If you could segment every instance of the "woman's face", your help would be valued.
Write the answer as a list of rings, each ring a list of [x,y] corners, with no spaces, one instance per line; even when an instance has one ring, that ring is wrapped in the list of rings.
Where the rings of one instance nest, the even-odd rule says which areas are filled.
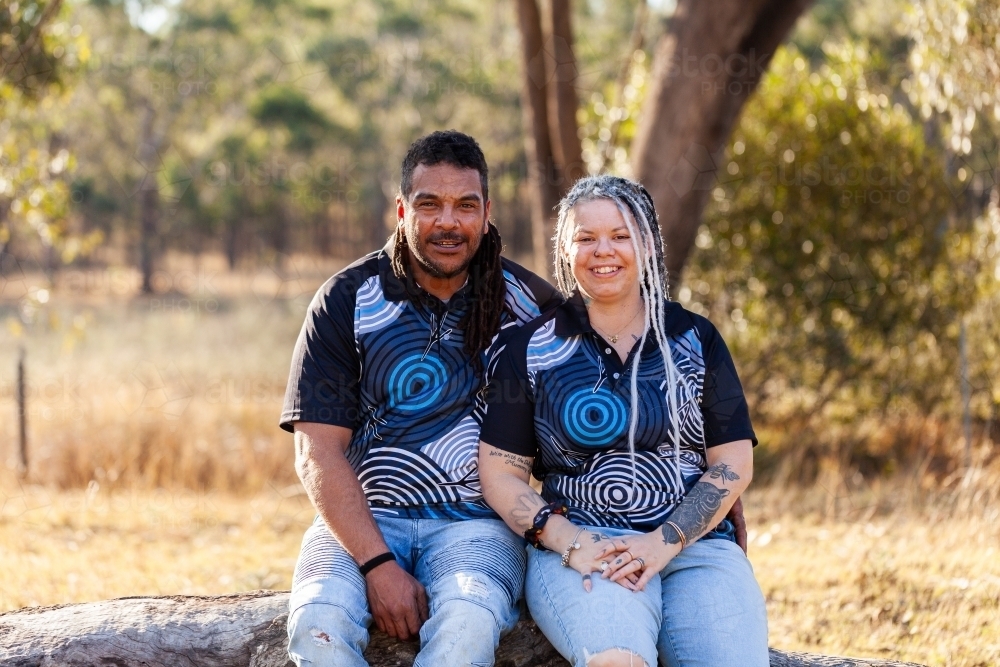
[[[599,199],[576,205],[569,213],[568,222],[572,235],[563,250],[570,262],[573,274],[583,295],[596,301],[609,302],[629,300],[640,295],[639,268],[633,244],[632,235],[617,206],[612,200]]]

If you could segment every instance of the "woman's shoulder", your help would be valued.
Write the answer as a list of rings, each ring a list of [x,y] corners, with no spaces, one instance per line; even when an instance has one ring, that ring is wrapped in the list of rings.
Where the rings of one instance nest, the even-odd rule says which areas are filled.
[[[533,338],[547,328],[552,329],[558,311],[564,305],[560,303],[551,307],[532,320],[518,326],[510,326],[502,330],[498,339],[497,347],[506,350],[508,354],[513,350],[518,350],[520,354],[524,354]]]
[[[706,317],[685,308],[678,302],[666,300],[664,310],[664,318],[665,334],[670,335],[681,334],[693,328],[698,330],[699,334],[706,333],[717,335],[718,331],[714,324]]]

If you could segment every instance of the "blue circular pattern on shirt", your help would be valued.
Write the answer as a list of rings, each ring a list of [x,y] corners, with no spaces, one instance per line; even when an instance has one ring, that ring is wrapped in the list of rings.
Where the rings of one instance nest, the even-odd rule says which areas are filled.
[[[624,434],[627,424],[627,409],[621,398],[604,389],[594,392],[588,388],[574,393],[565,401],[562,413],[562,420],[567,433],[576,442],[585,447],[607,447]]]
[[[440,360],[431,356],[422,357],[419,353],[405,358],[397,364],[389,376],[388,385],[390,396],[390,403],[394,408],[407,412],[423,410],[433,405],[442,396],[447,379],[447,370]]]

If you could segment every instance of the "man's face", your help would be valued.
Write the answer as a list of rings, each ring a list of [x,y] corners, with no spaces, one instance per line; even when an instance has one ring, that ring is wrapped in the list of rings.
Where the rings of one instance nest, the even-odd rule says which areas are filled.
[[[490,206],[490,201],[484,200],[478,171],[440,163],[432,166],[421,164],[414,169],[411,195],[405,200],[397,197],[397,219],[404,232],[414,265],[412,267],[419,281],[421,274],[436,278],[451,278],[463,274],[471,262],[487,229]]]

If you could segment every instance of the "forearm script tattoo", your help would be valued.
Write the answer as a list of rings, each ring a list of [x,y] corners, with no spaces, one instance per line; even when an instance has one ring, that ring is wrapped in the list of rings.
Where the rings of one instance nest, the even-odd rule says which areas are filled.
[[[502,458],[505,463],[525,473],[530,474],[531,470],[532,458],[519,456],[510,452],[492,450],[489,454],[490,458],[497,457]]]
[[[670,522],[676,525],[676,529],[671,524],[664,524],[661,529],[664,544],[678,544],[684,542],[690,543],[703,535],[708,529],[713,519],[721,507],[723,499],[731,494],[729,490],[721,489],[710,483],[698,482],[669,517]],[[724,485],[727,481],[735,481],[741,478],[727,464],[721,463],[708,469],[707,474],[710,479],[721,479]],[[683,532],[683,539],[678,533],[678,529]]]

